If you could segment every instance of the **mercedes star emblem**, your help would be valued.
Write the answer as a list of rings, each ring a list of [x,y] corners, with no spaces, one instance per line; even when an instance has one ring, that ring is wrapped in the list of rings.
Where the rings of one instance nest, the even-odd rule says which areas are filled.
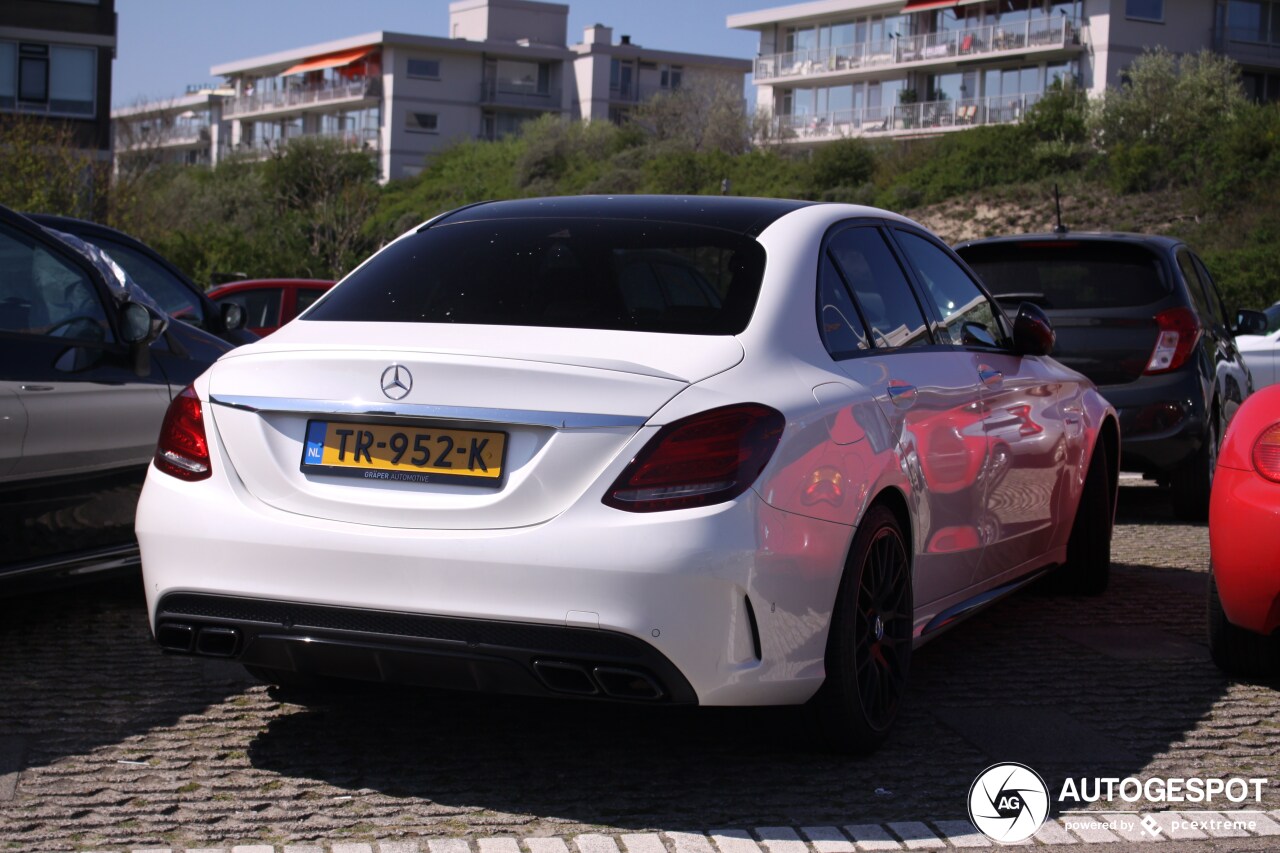
[[[384,394],[392,400],[400,400],[407,396],[410,392],[413,382],[412,376],[408,369],[398,364],[393,364],[384,370],[381,379],[381,387]]]

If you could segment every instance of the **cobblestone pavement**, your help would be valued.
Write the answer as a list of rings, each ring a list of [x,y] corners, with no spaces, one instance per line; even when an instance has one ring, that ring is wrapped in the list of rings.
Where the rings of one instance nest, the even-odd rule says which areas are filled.
[[[719,827],[822,827],[932,823],[936,829],[965,817],[966,792],[977,774],[994,761],[1018,760],[1037,769],[1055,793],[1067,777],[1273,776],[1280,753],[1280,698],[1275,685],[1233,683],[1211,666],[1203,636],[1207,530],[1173,523],[1153,487],[1123,487],[1111,589],[1101,599],[1077,598],[1032,588],[978,616],[916,653],[905,716],[884,749],[868,759],[833,758],[810,746],[801,716],[789,710],[660,709],[448,695],[415,690],[363,689],[311,707],[290,704],[228,664],[162,656],[151,643],[136,580],[0,602],[0,850],[109,850],[247,845],[357,845],[404,840],[404,851],[422,839],[522,838],[530,853],[559,853],[527,840],[543,836],[574,837],[580,853],[613,853],[580,840],[662,832],[671,851],[680,831],[702,832]],[[1261,803],[1221,808],[1280,809],[1280,781],[1273,780]],[[517,848],[479,844],[480,853],[517,853]],[[1264,839],[1241,839],[1240,849],[1269,849]],[[752,853],[726,839],[720,853]]]

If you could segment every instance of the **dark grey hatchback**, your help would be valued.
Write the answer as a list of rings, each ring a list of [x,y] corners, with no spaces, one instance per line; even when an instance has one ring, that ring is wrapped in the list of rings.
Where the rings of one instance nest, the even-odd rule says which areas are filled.
[[[1013,310],[1025,300],[1043,307],[1058,335],[1053,357],[1091,379],[1121,415],[1122,467],[1168,485],[1176,515],[1189,520],[1205,519],[1218,444],[1238,406],[1252,390],[1252,381],[1232,337],[1251,330],[1257,312],[1229,313],[1205,265],[1186,244],[1171,238],[1121,233],[1048,233],[970,241],[956,246],[956,251],[979,274],[999,303]]]

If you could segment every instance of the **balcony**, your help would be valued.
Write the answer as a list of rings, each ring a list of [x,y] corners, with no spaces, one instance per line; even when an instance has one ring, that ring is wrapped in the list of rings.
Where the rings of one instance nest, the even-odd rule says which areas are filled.
[[[559,111],[561,107],[561,90],[555,88],[540,92],[533,88],[517,86],[494,79],[488,79],[481,82],[480,101],[483,105],[503,106],[545,111]]]
[[[917,136],[987,125],[1007,124],[1019,121],[1030,107],[1041,99],[1040,93],[975,99],[936,101],[887,107],[874,107],[803,116],[778,116],[774,122],[774,129],[783,141],[800,143],[823,142],[839,138]]]
[[[241,142],[235,146],[226,146],[220,150],[220,159],[230,156],[236,156],[248,159],[264,159],[282,150],[290,144],[301,139],[325,138],[338,140],[351,149],[364,151],[375,156],[381,149],[381,138],[379,130],[375,128],[334,130],[325,130],[308,133],[298,133],[291,136],[279,138],[258,138]]]
[[[315,108],[361,101],[368,98],[378,98],[381,94],[381,80],[370,79],[310,88],[289,89],[240,96],[224,101],[223,115],[228,118],[237,118],[279,112],[299,112]]]
[[[126,132],[128,138],[117,138],[116,145],[131,150],[209,146],[211,140],[210,127],[206,122],[202,124],[182,124],[165,127],[153,127],[137,128]]]
[[[1078,46],[1078,29],[1074,22],[1062,16],[1031,20],[1015,26],[989,26],[895,38],[827,48],[797,51],[756,58],[753,79],[757,84],[789,79],[819,77],[838,77],[879,74],[888,69],[959,63],[1014,52],[1022,53],[1061,50]]]
[[[1268,33],[1260,32],[1255,28],[1218,28],[1213,33],[1214,49],[1242,65],[1280,66],[1280,43],[1272,39]]]

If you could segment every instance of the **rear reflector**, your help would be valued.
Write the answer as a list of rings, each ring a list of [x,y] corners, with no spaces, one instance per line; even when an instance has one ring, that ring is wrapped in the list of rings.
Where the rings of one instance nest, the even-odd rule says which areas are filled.
[[[1274,482],[1280,482],[1280,422],[1272,425],[1263,432],[1255,443],[1252,454],[1253,464],[1260,475]]]
[[[207,440],[202,417],[202,405],[193,388],[189,385],[171,403],[166,413],[161,429],[154,462],[160,471],[183,480],[194,481],[206,479],[212,474]]]
[[[742,404],[715,409],[682,419],[662,428],[630,463],[605,495],[603,503],[617,509],[634,512],[651,512],[704,506],[731,500],[749,488],[772,457],[786,422],[781,412],[760,404]]]
[[[1154,317],[1159,327],[1159,335],[1145,371],[1148,375],[1162,373],[1178,369],[1186,362],[1202,334],[1202,330],[1198,318],[1191,309],[1184,307],[1175,307],[1159,313]]]

